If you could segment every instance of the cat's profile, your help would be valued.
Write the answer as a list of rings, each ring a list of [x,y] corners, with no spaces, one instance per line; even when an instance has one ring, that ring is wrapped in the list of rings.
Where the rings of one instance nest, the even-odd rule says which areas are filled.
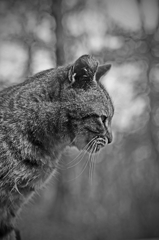
[[[98,62],[92,57],[88,55],[83,55],[75,61],[75,63],[64,67],[60,67],[56,69],[50,69],[37,74],[20,84],[7,88],[0,92],[0,239],[20,239],[20,235],[14,228],[14,221],[19,209],[22,204],[32,193],[36,189],[48,179],[48,177],[56,171],[56,166],[59,156],[67,145],[71,144],[75,146],[79,149],[84,149],[90,153],[99,151],[99,149],[112,141],[112,137],[110,129],[111,120],[113,115],[113,107],[110,96],[102,85],[99,80],[110,68],[109,63],[98,67]]]

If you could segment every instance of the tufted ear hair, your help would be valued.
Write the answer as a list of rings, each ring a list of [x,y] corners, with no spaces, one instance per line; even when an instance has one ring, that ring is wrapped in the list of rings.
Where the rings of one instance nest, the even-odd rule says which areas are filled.
[[[72,65],[70,70],[69,73],[69,80],[74,87],[83,88],[85,88],[89,86],[94,79],[94,77],[96,73],[98,66],[98,61],[91,56],[89,55],[82,55],[81,57],[77,59],[73,65]]]
[[[96,75],[96,81],[99,81],[101,77],[105,75],[110,69],[111,68],[111,64],[103,64],[105,65],[100,65],[97,70]]]

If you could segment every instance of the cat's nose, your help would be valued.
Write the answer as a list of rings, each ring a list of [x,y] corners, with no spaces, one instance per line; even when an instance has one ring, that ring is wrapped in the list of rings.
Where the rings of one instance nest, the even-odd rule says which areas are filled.
[[[103,136],[106,136],[108,141],[108,145],[109,144],[112,142],[113,138],[113,137],[111,129],[110,124],[105,125],[107,124],[103,125],[102,124],[103,130],[103,134],[102,132]]]
[[[110,144],[112,142],[113,138],[113,136],[111,130],[107,131],[109,130],[104,130],[106,131],[103,131],[100,135],[107,138],[107,142],[108,140],[107,144]]]
[[[108,144],[110,144],[111,143],[113,139],[112,132],[108,132],[110,133],[107,133]]]
[[[108,143],[109,145],[112,141],[113,139],[112,131],[110,125],[106,128],[106,132],[105,136],[107,137]]]

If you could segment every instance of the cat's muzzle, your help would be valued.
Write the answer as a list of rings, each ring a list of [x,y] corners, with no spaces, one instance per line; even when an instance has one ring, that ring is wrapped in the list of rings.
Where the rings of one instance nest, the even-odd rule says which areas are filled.
[[[108,144],[108,138],[106,137],[101,137],[99,136],[96,140],[97,147],[96,148],[96,152],[97,152],[106,145]]]

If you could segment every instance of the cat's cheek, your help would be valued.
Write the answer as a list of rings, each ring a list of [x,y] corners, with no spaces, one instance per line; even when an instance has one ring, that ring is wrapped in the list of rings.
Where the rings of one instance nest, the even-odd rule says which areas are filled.
[[[78,149],[79,150],[83,150],[86,146],[87,142],[86,141],[85,136],[79,136],[76,138],[75,145]]]

